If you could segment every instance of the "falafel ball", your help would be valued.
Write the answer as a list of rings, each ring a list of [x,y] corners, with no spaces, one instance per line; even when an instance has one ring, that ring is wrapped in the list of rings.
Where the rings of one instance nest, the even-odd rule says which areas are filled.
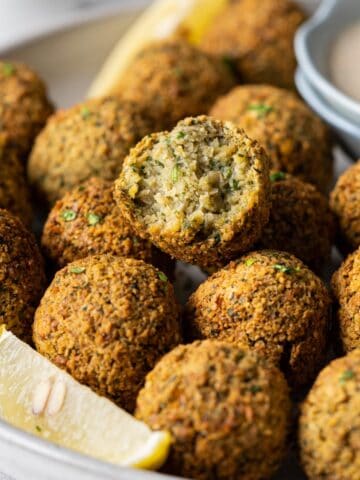
[[[53,107],[47,96],[46,88],[44,83],[35,72],[25,65],[17,62],[8,62],[0,61],[0,132],[7,133],[12,144],[16,150],[21,160],[26,161],[27,156],[30,151],[35,138],[45,124],[47,119],[53,113]]]
[[[75,260],[97,254],[110,254],[139,259],[157,266],[166,273],[170,274],[172,263],[169,257],[161,252],[149,242],[135,235],[131,227],[122,216],[113,198],[113,182],[94,177],[66,193],[62,199],[58,200],[51,211],[45,224],[42,236],[42,246],[47,256],[58,266],[62,267]]]
[[[231,123],[218,121],[205,116],[184,119],[170,132],[163,132],[146,137],[129,153],[119,178],[115,183],[115,198],[123,214],[133,226],[137,234],[150,240],[162,250],[180,260],[198,265],[206,269],[224,265],[230,259],[247,250],[259,237],[268,219],[270,204],[270,186],[268,170],[268,160],[262,148]]]
[[[293,44],[295,33],[298,28],[305,19],[305,15],[296,4],[288,0],[261,0],[239,0],[232,1],[205,35],[202,41],[202,48],[206,51],[225,57],[231,61],[244,83],[266,83],[285,88],[294,88],[294,76],[296,65],[296,61]]]
[[[108,255],[96,255],[70,263],[56,274],[54,279],[44,295],[36,312],[33,329],[34,342],[38,351],[58,366],[64,369],[80,382],[129,411],[134,410],[136,397],[143,384],[146,374],[150,371],[161,356],[181,342],[180,328],[178,320],[178,307],[176,303],[172,286],[162,272],[140,260],[130,259]]]
[[[337,244],[340,250],[345,254],[350,253],[360,246],[360,160],[344,172],[339,178],[330,196],[330,205],[336,217],[338,226],[338,235]]]
[[[126,72],[116,93],[127,99],[143,105],[152,112],[157,130],[172,129],[179,120],[189,116],[206,114],[218,96],[225,94],[235,83],[230,69],[224,62],[199,50],[195,47],[181,40],[168,40],[150,45],[140,52]]]
[[[338,309],[337,316],[343,350],[348,352],[356,348],[360,348],[360,247],[348,257],[334,274],[332,280],[332,288],[338,304]]]
[[[24,341],[31,343],[32,333],[31,329],[34,313],[45,287],[45,277],[43,261],[33,235],[25,228],[20,220],[9,212],[1,209],[0,214],[0,282],[1,286],[0,293],[0,325],[3,325]]]
[[[299,439],[301,461],[309,480],[328,480],[332,479],[351,480],[358,480],[360,476],[360,371],[360,350],[358,349],[341,358],[334,360],[321,372],[302,406],[299,427]]]
[[[205,480],[220,479],[233,480],[237,479],[252,480],[267,478],[275,472],[284,454],[290,411],[290,403],[286,381],[279,370],[254,353],[244,351],[234,345],[213,341],[205,341],[179,346],[163,357],[147,376],[145,386],[140,392],[137,402],[136,417],[148,423],[153,430],[169,429],[173,437],[173,444],[165,470],[190,478]]]
[[[0,208],[5,209],[21,219],[27,227],[32,223],[33,213],[30,198],[30,192],[26,180],[24,167],[18,156],[17,152],[10,142],[8,135],[0,132]]]
[[[272,172],[270,176],[271,184],[271,206],[269,222],[263,230],[260,241],[257,246],[259,249],[284,250],[294,255],[316,272],[321,272],[323,267],[330,258],[333,238],[335,229],[333,216],[329,208],[327,199],[313,186],[297,178],[282,172]]]
[[[132,146],[144,136],[152,131],[152,123],[143,111],[136,105],[130,102],[125,102],[115,97],[106,97],[101,99],[91,100],[73,107],[67,110],[59,111],[50,118],[46,126],[37,138],[31,154],[28,169],[29,179],[41,196],[51,203],[60,198],[67,191],[93,176],[97,176],[106,180],[114,180],[120,171],[123,160]]]
[[[330,295],[322,281],[294,256],[284,252],[264,250],[250,253],[233,262],[207,279],[191,296],[187,305],[187,332],[191,339],[217,339],[252,349],[265,356],[282,369],[290,384],[295,389],[310,382],[321,367],[324,360],[327,343],[327,330],[330,318]]]
[[[266,85],[248,85],[237,87],[216,102],[209,114],[218,119],[231,121],[245,130],[250,137],[259,141],[270,158],[271,168],[289,173],[299,177],[303,180],[313,184],[322,192],[328,191],[333,175],[333,164],[332,143],[327,126],[292,92]]]

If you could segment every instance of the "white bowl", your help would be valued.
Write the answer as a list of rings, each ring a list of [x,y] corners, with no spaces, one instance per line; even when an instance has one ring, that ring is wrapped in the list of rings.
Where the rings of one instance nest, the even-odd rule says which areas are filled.
[[[299,68],[296,73],[295,80],[298,91],[311,108],[331,126],[338,135],[338,138],[347,152],[352,156],[356,158],[360,158],[360,124],[359,126],[342,115],[337,111],[324,99],[320,95],[307,79],[303,71]]]
[[[332,82],[330,78],[329,65],[330,49],[337,36],[355,21],[360,19],[360,0],[324,0],[316,12],[314,16],[301,27],[297,33],[295,41],[295,47],[298,63],[306,79],[312,86],[328,103],[330,108],[344,117],[360,126],[360,104],[339,90]]]

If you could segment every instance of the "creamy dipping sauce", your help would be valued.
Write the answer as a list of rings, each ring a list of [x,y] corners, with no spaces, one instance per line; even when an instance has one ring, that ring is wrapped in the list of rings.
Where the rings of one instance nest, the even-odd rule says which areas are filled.
[[[333,46],[330,57],[330,72],[332,80],[337,87],[352,98],[360,102],[360,21],[359,21],[348,28],[339,35]]]

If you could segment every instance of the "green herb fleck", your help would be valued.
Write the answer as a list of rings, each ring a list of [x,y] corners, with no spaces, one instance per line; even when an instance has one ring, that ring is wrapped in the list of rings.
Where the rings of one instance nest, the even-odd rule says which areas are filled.
[[[255,393],[254,394],[259,392],[263,389],[259,386],[257,385],[254,385],[250,386],[250,389],[251,393]]]
[[[97,225],[100,221],[101,223],[102,218],[101,216],[91,212],[87,214],[88,225],[93,226]]]
[[[350,370],[345,370],[341,375],[339,379],[340,383],[344,383],[349,380],[353,379],[355,376],[355,375],[354,371]]]
[[[263,118],[264,117],[273,110],[273,107],[272,107],[268,105],[259,103],[260,104],[251,104],[248,106],[248,110],[251,111],[255,112],[259,118]]]
[[[38,433],[42,432],[42,428],[38,425],[36,425],[35,428],[37,431],[38,432],[40,432]]]
[[[233,191],[239,190],[240,186],[238,181],[236,179],[232,179],[230,182],[230,186]]]
[[[283,172],[275,172],[270,175],[270,180],[271,182],[275,182],[283,180],[286,178],[286,174]]]
[[[186,132],[181,131],[179,132],[178,133],[176,137],[178,139],[182,139],[186,136],[185,133]]]
[[[84,106],[81,110],[81,115],[83,119],[85,119],[89,118],[89,117],[91,113],[88,107]]]
[[[166,282],[168,281],[168,279],[166,275],[162,272],[160,272],[162,271],[158,272],[158,276],[161,281]]]
[[[164,164],[160,161],[156,159],[154,161],[156,165],[160,166],[160,167],[164,168]]]
[[[255,259],[250,258],[245,260],[245,265],[249,267],[253,265],[255,263]]]
[[[293,273],[294,269],[294,268],[281,264],[275,264],[273,268],[278,271],[282,272],[283,273],[289,274]]]
[[[69,222],[75,220],[75,219],[77,215],[75,211],[71,210],[65,210],[61,213],[61,217],[62,217],[64,221]]]
[[[86,269],[84,268],[86,267],[78,267],[74,266],[76,267],[71,267],[70,270],[71,273],[78,274],[84,273]]]
[[[231,177],[232,173],[232,168],[228,166],[226,166],[222,168],[222,172],[225,179],[229,179]]]
[[[14,65],[10,63],[5,63],[3,66],[3,74],[8,77],[9,76],[13,75],[13,74],[15,71]]]
[[[178,165],[175,165],[172,170],[171,173],[171,178],[173,183],[175,183],[177,182],[179,178],[180,170]]]

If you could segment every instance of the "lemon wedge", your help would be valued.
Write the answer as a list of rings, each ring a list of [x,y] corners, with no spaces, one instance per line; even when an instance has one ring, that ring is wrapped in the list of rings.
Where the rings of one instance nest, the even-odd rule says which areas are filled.
[[[142,48],[153,41],[159,40],[178,35],[184,37],[193,44],[197,44],[216,17],[230,0],[157,0],[150,5],[119,41],[109,56],[89,90],[88,97],[92,98],[110,94],[115,91],[123,73],[136,55]]]
[[[59,369],[4,328],[0,328],[0,418],[17,427],[60,445],[114,464],[147,469],[159,469],[166,459],[171,441],[170,433],[165,432],[153,432],[144,424],[106,399],[97,395],[88,388],[79,384],[71,376]]]

